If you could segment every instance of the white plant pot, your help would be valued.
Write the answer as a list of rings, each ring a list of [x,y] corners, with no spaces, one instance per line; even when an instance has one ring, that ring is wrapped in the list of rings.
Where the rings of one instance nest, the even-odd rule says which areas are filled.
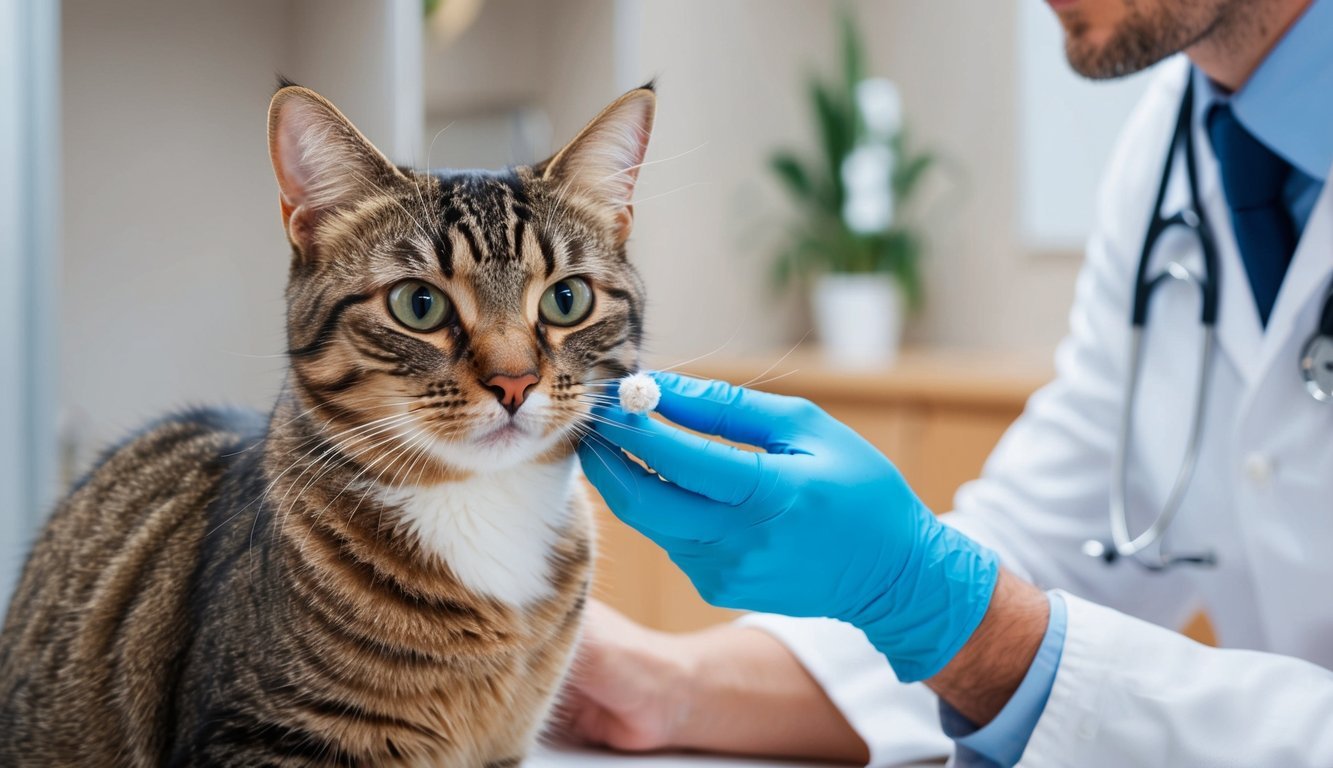
[[[900,347],[905,315],[905,299],[898,281],[889,275],[871,274],[831,274],[818,277],[812,290],[812,306],[816,329],[824,353],[829,363],[842,367],[873,367],[890,365],[896,360]]]

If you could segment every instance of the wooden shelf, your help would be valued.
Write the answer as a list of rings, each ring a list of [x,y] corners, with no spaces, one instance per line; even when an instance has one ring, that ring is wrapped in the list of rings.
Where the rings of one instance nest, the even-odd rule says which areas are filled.
[[[800,348],[783,359],[779,354],[769,358],[702,360],[684,367],[683,372],[696,376],[720,379],[739,384],[752,382],[765,391],[803,396],[818,402],[825,400],[877,403],[911,401],[969,407],[1020,407],[1033,392],[1052,377],[1049,355],[1014,355],[986,351],[906,349],[895,364],[889,367],[835,368],[823,360],[818,348]]]

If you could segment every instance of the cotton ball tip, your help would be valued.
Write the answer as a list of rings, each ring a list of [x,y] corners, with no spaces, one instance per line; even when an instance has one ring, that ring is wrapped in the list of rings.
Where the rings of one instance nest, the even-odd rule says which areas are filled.
[[[619,383],[618,394],[621,407],[628,413],[645,414],[655,409],[659,403],[661,394],[659,386],[649,374],[642,372],[636,372],[621,379]]]

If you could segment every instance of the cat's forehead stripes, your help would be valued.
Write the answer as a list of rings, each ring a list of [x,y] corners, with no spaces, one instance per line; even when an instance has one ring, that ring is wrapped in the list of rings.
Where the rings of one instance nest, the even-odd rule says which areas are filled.
[[[516,263],[521,260],[522,229],[533,216],[527,197],[515,170],[499,172],[470,171],[464,172],[438,172],[434,174],[439,183],[440,195],[439,223],[442,237],[458,234],[466,246],[467,255],[476,263],[495,265]],[[457,248],[448,248],[446,253],[438,254],[443,270],[449,275],[456,266]]]

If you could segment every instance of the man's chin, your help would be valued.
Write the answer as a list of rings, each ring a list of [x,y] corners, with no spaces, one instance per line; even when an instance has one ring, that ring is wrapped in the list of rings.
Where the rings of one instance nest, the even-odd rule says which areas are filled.
[[[1199,20],[1177,11],[1170,19],[1161,13],[1153,13],[1132,7],[1116,18],[1103,18],[1087,12],[1080,5],[1057,13],[1065,33],[1065,54],[1070,67],[1081,76],[1096,80],[1120,78],[1142,71],[1183,50],[1196,41],[1202,34]]]

